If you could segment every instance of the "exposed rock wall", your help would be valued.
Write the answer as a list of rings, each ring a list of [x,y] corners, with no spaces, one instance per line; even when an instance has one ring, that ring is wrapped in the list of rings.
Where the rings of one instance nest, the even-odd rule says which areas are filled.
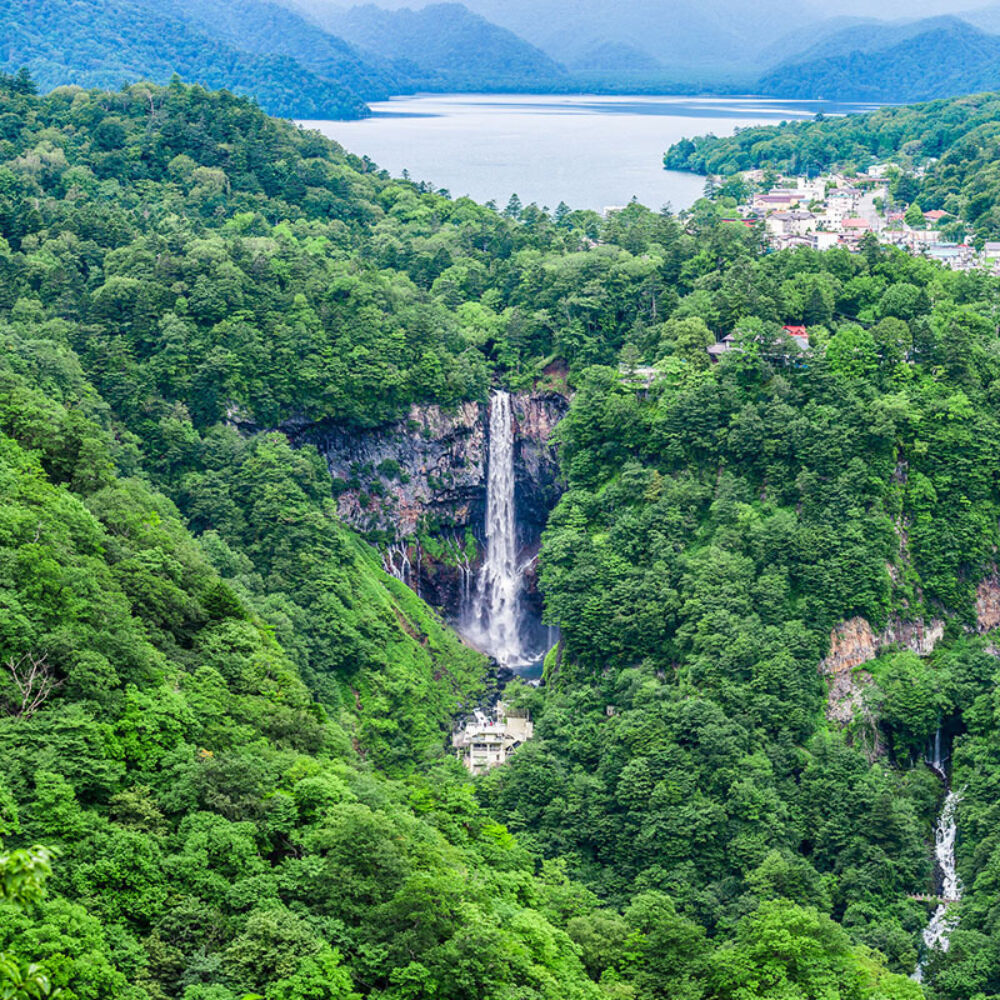
[[[485,474],[485,432],[479,404],[469,402],[448,411],[437,405],[412,406],[405,419],[364,431],[328,423],[311,426],[295,436],[297,443],[314,443],[326,459],[338,498],[338,512],[343,520],[362,532],[380,531],[401,539],[415,534],[429,519],[460,527],[470,522],[474,506],[482,504],[482,491]]]
[[[839,624],[831,632],[830,652],[820,665],[820,671],[827,675],[835,675],[847,672],[877,657],[881,652],[894,647],[906,647],[921,656],[928,656],[944,635],[944,621],[935,619],[928,625],[921,621],[905,622],[894,616],[881,633],[874,633],[868,621],[861,617],[855,617]]]
[[[325,457],[334,483],[340,517],[357,530],[395,541],[394,565],[400,565],[405,554],[410,584],[430,603],[455,613],[469,582],[462,572],[476,569],[475,553],[469,553],[469,567],[454,565],[465,560],[465,537],[468,530],[482,543],[486,498],[486,471],[489,446],[485,404],[469,402],[448,410],[436,405],[412,406],[405,419],[364,431],[326,422],[301,428],[291,434],[296,444],[313,443]],[[560,494],[558,459],[550,436],[570,405],[564,395],[552,391],[514,394],[512,404],[515,421],[515,498],[521,554],[526,560],[536,553],[544,525]],[[440,541],[447,555],[440,559],[418,544],[418,536]],[[534,585],[533,568],[529,568],[527,584],[528,599],[540,601]]]
[[[875,720],[868,718],[864,703],[864,692],[873,684],[873,678],[868,671],[857,669],[891,648],[906,648],[923,657],[930,655],[944,634],[944,622],[940,619],[932,619],[929,624],[919,621],[906,621],[894,616],[881,633],[874,633],[867,619],[856,617],[838,624],[831,632],[829,654],[819,663],[819,670],[829,681],[826,713],[828,720],[844,727],[859,720],[869,723],[869,730],[876,731]],[[1000,627],[1000,573],[994,572],[980,582],[976,590],[977,631],[984,633]],[[874,747],[876,754],[880,751],[876,734]]]
[[[860,737],[870,758],[881,756],[885,752],[876,721],[869,715],[865,703],[865,693],[874,681],[869,671],[857,669],[886,651],[898,647],[909,649],[920,656],[928,656],[944,635],[944,622],[936,618],[926,625],[923,621],[907,622],[893,616],[883,631],[875,634],[866,618],[856,617],[839,624],[832,630],[829,655],[819,663],[819,672],[829,678],[826,713],[827,719],[843,728],[855,722],[862,723]]]
[[[994,572],[979,583],[976,593],[976,607],[978,628],[980,632],[987,632],[1000,626],[1000,577]]]

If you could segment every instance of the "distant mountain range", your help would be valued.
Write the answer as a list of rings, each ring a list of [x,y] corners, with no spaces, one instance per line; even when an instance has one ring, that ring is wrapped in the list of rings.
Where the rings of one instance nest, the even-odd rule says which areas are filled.
[[[615,4],[604,0],[469,0],[410,9],[400,0],[345,7],[323,0],[0,0],[0,70],[12,71],[26,64],[43,90],[67,83],[111,87],[144,78],[163,83],[176,73],[186,80],[253,96],[271,113],[296,118],[351,118],[368,114],[368,102],[417,91],[723,93],[753,92],[774,97],[879,102],[917,101],[1000,87],[1000,5],[953,16],[887,22],[861,17],[821,17],[813,7],[787,0],[749,6],[742,0],[638,0]]]
[[[649,74],[669,79],[714,77],[750,82],[760,49],[772,39],[817,19],[806,5],[792,0],[770,0],[765,4],[748,4],[743,0],[629,0],[466,0],[467,6],[487,18],[510,29],[566,64],[589,73],[611,54],[629,52],[642,58],[631,65],[631,75]]]
[[[371,4],[340,10],[314,0],[297,0],[296,6],[310,16],[321,27],[347,40],[368,58],[389,60],[398,79],[410,90],[444,90],[550,89],[564,85],[568,75],[565,67],[506,28],[498,27],[459,3],[437,3],[416,11],[406,8],[391,11]]]
[[[27,65],[42,90],[66,84],[117,89],[121,84],[145,79],[165,84],[175,72],[185,80],[256,97],[265,110],[277,115],[320,118],[361,116],[367,113],[366,101],[388,96],[395,83],[361,61],[346,44],[339,52],[334,38],[316,63],[323,68],[315,73],[290,54],[289,38],[322,34],[305,20],[275,5],[249,0],[67,0],[0,0],[0,69],[10,70]],[[239,47],[228,41],[238,33],[229,14],[246,17]],[[264,25],[272,24],[271,44],[263,44]],[[217,23],[206,25],[207,14],[219,15]]]
[[[989,34],[957,17],[938,17],[900,24],[858,24],[833,32],[762,76],[754,89],[760,94],[788,98],[905,103],[1000,89],[1000,36]]]

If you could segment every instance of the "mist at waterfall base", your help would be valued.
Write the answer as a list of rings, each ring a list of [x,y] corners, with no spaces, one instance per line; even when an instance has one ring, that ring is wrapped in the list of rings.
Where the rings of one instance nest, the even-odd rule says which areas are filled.
[[[473,587],[468,584],[457,626],[459,632],[472,644],[496,660],[498,664],[526,677],[540,676],[542,660],[554,636],[527,613],[524,600],[525,575],[534,557],[524,553],[519,545],[516,507],[515,420],[510,393],[498,389],[491,394],[488,421],[488,450],[484,560]]]

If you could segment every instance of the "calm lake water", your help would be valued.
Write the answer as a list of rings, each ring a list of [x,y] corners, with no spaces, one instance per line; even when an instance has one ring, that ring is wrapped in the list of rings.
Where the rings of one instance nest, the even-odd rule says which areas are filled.
[[[300,123],[318,129],[357,155],[366,155],[398,177],[406,169],[414,180],[429,181],[456,197],[467,195],[480,202],[495,200],[502,209],[513,192],[526,204],[533,202],[553,208],[562,200],[574,208],[601,209],[626,204],[633,196],[655,210],[668,203],[675,211],[688,207],[702,194],[704,179],[696,175],[662,170],[662,155],[669,145],[683,137],[710,133],[727,136],[740,127],[814,116],[819,110],[831,115],[861,107],[756,98],[509,95],[464,94],[405,97],[373,104],[374,117],[356,122],[325,121]]]

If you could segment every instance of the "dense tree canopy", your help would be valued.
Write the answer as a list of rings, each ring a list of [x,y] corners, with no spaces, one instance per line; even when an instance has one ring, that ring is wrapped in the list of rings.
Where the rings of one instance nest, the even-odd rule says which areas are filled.
[[[909,1000],[926,906],[906,897],[933,887],[929,840],[941,784],[918,760],[942,720],[954,740],[954,777],[964,785],[960,863],[968,893],[952,951],[928,965],[927,993],[949,1000],[1000,993],[1000,953],[994,945],[996,658],[977,634],[976,584],[993,572],[1000,510],[996,277],[952,273],[894,250],[762,253],[761,233],[723,221],[721,206],[703,200],[681,219],[632,205],[607,217],[512,202],[504,213],[388,176],[321,137],[269,119],[248,101],[191,87],[138,85],[113,94],[66,87],[39,98],[22,77],[0,81],[0,837],[0,988],[19,998],[58,988],[69,1000],[338,1000],[836,997]],[[506,766],[473,783],[445,749],[451,717],[474,704],[490,682],[484,659],[463,645],[416,595],[381,571],[376,551],[337,520],[330,474],[313,447],[292,448],[292,431],[329,421],[349,430],[403,418],[412,403],[482,401],[493,383],[572,389],[572,409],[558,431],[565,492],[550,521],[540,562],[548,617],[563,630],[541,689],[515,685],[507,696],[534,712],[538,735]],[[941,617],[947,633],[930,659],[892,648],[871,663],[854,722],[829,724],[819,663],[836,623],[855,616],[874,626]],[[736,347],[713,365],[705,347],[732,333]],[[806,324],[812,346],[802,353],[781,327]]]

